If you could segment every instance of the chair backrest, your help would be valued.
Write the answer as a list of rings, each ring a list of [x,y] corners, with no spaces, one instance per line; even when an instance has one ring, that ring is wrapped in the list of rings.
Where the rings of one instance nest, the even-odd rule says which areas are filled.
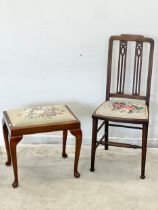
[[[112,97],[121,98],[126,98],[133,99],[144,100],[147,106],[149,106],[150,94],[151,81],[152,69],[153,60],[154,42],[152,38],[145,37],[140,35],[135,35],[123,34],[116,36],[111,36],[109,40],[108,62],[107,69],[107,81],[106,96],[106,100],[108,100]],[[114,50],[114,43],[119,41],[119,47],[116,47],[118,52],[118,61],[115,70],[116,73],[115,78],[116,83],[114,92],[111,89],[111,84],[113,72]],[[131,85],[129,92],[127,94],[125,86],[129,88],[129,85],[126,84],[130,81]],[[145,92],[142,96],[141,91],[141,86],[143,83],[143,89],[145,89]],[[148,45],[147,53],[144,52],[144,45]],[[147,78],[142,81],[142,77],[145,73]],[[146,64],[146,71],[144,71],[145,67],[143,65],[144,59]],[[130,78],[126,78],[127,72],[130,73]],[[134,48],[130,48],[130,44],[135,46]],[[127,61],[131,61],[127,64]],[[130,62],[133,65],[129,65]]]

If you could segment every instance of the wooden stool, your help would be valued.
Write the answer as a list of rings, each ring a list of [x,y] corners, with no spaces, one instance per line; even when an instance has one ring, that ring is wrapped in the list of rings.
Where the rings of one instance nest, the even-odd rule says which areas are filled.
[[[13,167],[14,177],[14,181],[12,185],[14,188],[18,186],[18,177],[17,160],[16,147],[18,143],[22,140],[23,136],[29,134],[49,132],[56,131],[63,131],[63,147],[62,154],[63,158],[67,158],[66,149],[67,133],[70,129],[70,133],[75,136],[76,140],[75,156],[74,165],[74,176],[77,178],[81,177],[78,171],[78,163],[80,154],[80,150],[82,141],[82,132],[80,126],[80,122],[77,118],[72,112],[66,105],[50,105],[48,106],[29,107],[25,108],[17,109],[5,111],[3,113],[3,128],[4,138],[7,154],[7,161],[5,165],[10,166],[12,161]]]

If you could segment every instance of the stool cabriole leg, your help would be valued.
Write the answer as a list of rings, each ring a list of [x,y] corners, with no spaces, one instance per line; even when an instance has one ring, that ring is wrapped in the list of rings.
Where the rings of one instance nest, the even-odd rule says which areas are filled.
[[[67,136],[67,132],[69,131],[65,130],[63,132],[63,145],[62,156],[63,158],[67,158],[66,149]]]
[[[16,148],[17,144],[21,141],[22,137],[23,136],[18,136],[14,137],[11,137],[10,140],[10,145],[11,155],[13,168],[14,176],[14,181],[12,185],[14,189],[15,188],[18,187],[19,182],[18,181],[18,174],[17,161],[17,157]]]
[[[77,179],[78,178],[80,177],[80,173],[78,171],[78,164],[80,155],[80,151],[82,142],[82,133],[81,129],[73,129],[75,130],[70,130],[71,134],[75,136],[76,140],[75,154],[74,169],[74,175]]]
[[[12,165],[11,164],[11,158],[10,149],[8,137],[8,130],[4,121],[3,119],[2,123],[3,127],[3,131],[5,146],[7,154],[7,160],[5,164],[8,166]]]

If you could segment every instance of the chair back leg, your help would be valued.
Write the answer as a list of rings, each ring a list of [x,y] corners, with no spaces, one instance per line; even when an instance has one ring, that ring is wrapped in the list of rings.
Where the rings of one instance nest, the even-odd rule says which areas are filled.
[[[97,118],[93,118],[92,133],[92,140],[91,155],[91,166],[90,171],[93,172],[95,171],[94,166],[95,162],[95,158],[96,146],[97,134],[98,120]]]
[[[105,124],[105,150],[108,150],[108,144],[106,144],[108,141],[108,121],[106,121]]]
[[[145,178],[145,168],[146,158],[147,146],[147,142],[148,128],[148,123],[144,123],[146,124],[143,124],[142,137],[142,149],[141,164],[141,174],[140,178],[143,179]]]

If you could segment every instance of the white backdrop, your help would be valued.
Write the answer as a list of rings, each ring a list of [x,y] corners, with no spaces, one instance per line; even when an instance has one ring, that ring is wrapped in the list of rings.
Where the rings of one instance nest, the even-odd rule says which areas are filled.
[[[123,0],[118,1],[112,0],[37,0],[0,0],[0,97],[1,101],[0,106],[0,117],[2,117],[2,111],[7,109],[31,105],[53,103],[67,103],[81,121],[84,137],[88,143],[91,137],[91,114],[100,103],[102,103],[105,97],[106,73],[106,67],[108,43],[109,35],[122,33],[141,34],[155,38],[155,51],[153,73],[151,96],[149,138],[155,142],[158,140],[158,122],[157,118],[158,114],[157,73],[158,63],[157,59],[158,51],[157,47],[158,37],[157,19],[158,21],[157,0],[144,1],[146,0],[133,1]],[[140,137],[140,133],[132,130],[114,129],[109,134],[114,137],[136,138]],[[0,142],[2,145],[2,130],[0,130]],[[61,135],[60,133],[54,134],[53,135]]]

